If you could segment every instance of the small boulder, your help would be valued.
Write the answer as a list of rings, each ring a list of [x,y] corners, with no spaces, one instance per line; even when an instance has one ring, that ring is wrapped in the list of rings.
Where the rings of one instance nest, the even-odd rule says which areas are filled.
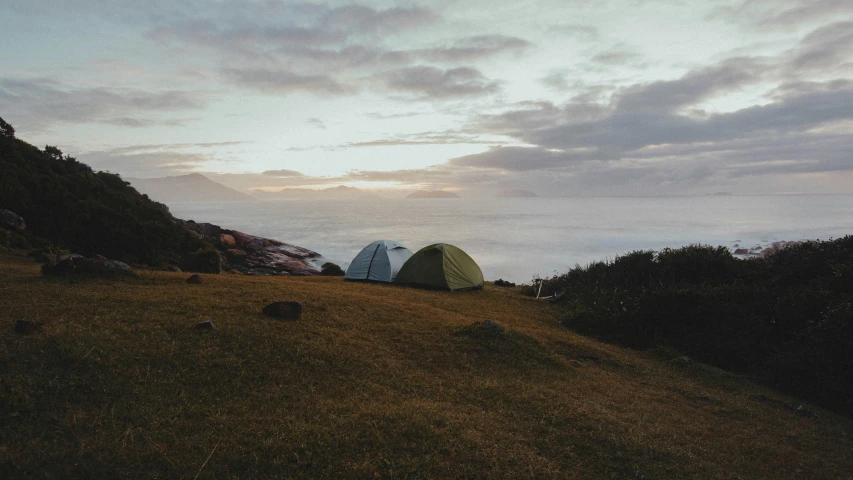
[[[213,322],[211,320],[206,320],[197,324],[196,329],[200,331],[210,331],[215,330],[215,326]]]
[[[187,278],[186,282],[189,284],[200,284],[202,283],[202,279],[198,274],[194,274]]]
[[[182,272],[182,270],[178,267],[173,265],[169,265],[164,268],[165,271],[172,272]]]
[[[279,302],[273,302],[264,307],[263,312],[264,315],[272,317],[290,320],[299,320],[301,317],[303,308],[301,303],[294,301],[283,301]]]
[[[16,214],[10,211],[6,210],[0,209],[0,227],[10,230],[22,231],[27,227],[23,219]]]
[[[38,323],[26,320],[17,320],[14,329],[15,333],[24,335],[37,333],[41,329],[42,325]]]
[[[122,262],[115,260],[107,260],[102,262],[104,271],[112,272],[133,273],[132,268],[128,265]],[[149,267],[144,266],[146,270]]]
[[[745,255],[749,253],[749,250],[745,248],[737,248],[734,252],[735,255]]]
[[[73,273],[76,271],[78,264],[84,259],[80,256],[66,255],[62,255],[56,264],[50,268],[44,268],[48,266],[42,267],[42,274],[60,274]]]

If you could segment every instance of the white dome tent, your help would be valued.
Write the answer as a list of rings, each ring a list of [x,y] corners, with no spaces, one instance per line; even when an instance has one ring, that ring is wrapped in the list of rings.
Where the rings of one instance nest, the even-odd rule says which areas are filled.
[[[346,271],[345,280],[393,282],[402,266],[413,254],[410,250],[397,242],[386,240],[380,240],[374,242],[362,249],[360,253],[354,258]]]

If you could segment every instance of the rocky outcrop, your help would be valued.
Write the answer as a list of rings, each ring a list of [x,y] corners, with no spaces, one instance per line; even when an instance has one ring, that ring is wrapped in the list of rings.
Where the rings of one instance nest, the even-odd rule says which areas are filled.
[[[48,263],[42,266],[42,273],[45,275],[76,275],[99,276],[124,276],[133,277],[137,276],[130,266],[120,261],[91,257],[93,258],[86,258],[81,255],[76,254],[60,255],[55,265]]]
[[[225,266],[239,272],[251,275],[273,275],[280,276],[293,275],[297,276],[320,275],[320,266],[325,262],[320,254],[311,250],[270,239],[251,235],[238,231],[225,229],[213,224],[179,220],[181,224],[194,235],[211,241],[221,255]]]
[[[0,209],[0,228],[4,228],[9,230],[20,231],[24,230],[26,227],[24,220],[16,214],[10,211],[6,210]]]

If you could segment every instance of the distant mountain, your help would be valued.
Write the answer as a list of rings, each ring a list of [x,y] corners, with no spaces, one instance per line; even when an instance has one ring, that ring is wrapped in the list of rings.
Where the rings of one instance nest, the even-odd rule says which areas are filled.
[[[410,199],[425,199],[448,198],[460,198],[457,194],[453,192],[444,191],[440,190],[436,190],[432,191],[417,191],[412,193],[405,198]]]
[[[362,199],[376,199],[381,198],[378,194],[354,187],[349,187],[341,185],[341,186],[317,190],[302,188],[286,188],[274,192],[258,190],[254,190],[253,193],[257,198],[266,200],[296,198],[329,199],[339,199],[343,200]]]
[[[141,193],[145,194],[156,201],[165,203],[182,202],[196,202],[247,201],[256,200],[253,197],[211,180],[200,174],[189,174],[185,175],[146,179],[126,178],[128,182]]]
[[[511,190],[506,190],[502,191],[495,196],[501,198],[510,198],[533,197],[538,197],[538,195],[532,191],[521,189],[515,189]]]

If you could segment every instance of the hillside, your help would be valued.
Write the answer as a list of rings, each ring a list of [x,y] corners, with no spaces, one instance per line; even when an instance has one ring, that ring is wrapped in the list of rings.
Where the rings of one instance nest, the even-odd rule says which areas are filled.
[[[484,291],[453,294],[316,277],[272,278],[206,274],[202,285],[186,285],[184,273],[144,272],[139,279],[74,281],[40,277],[37,264],[0,252],[0,351],[4,352],[0,367],[0,469],[6,478],[404,478],[421,477],[528,478],[847,478],[853,469],[853,425],[849,420],[751,383],[745,379],[665,352],[638,352],[596,342],[560,326],[560,312],[511,290],[487,286]],[[272,300],[298,300],[306,307],[302,320],[288,323],[259,315],[262,307]],[[23,318],[45,323],[41,332],[26,336],[11,334],[13,321]],[[504,332],[474,324],[488,318],[509,328]],[[210,318],[217,330],[199,333],[193,325]]]
[[[405,198],[412,199],[425,199],[448,198],[458,198],[460,196],[453,192],[439,190],[429,191],[422,191],[424,190],[411,193]]]
[[[252,196],[245,194],[209,179],[201,174],[190,174],[186,175],[144,179],[131,178],[125,179],[140,192],[146,194],[156,201],[165,203],[184,202],[220,202],[249,201],[256,200]]]
[[[85,255],[98,254],[131,263],[161,264],[178,263],[187,255],[197,251],[206,245],[177,224],[165,205],[158,203],[139,193],[117,175],[105,172],[95,172],[89,167],[62,153],[58,148],[49,146],[42,150],[13,137],[0,134],[0,209],[11,210],[25,219],[28,231],[34,235],[48,240],[56,246],[66,248]]]

